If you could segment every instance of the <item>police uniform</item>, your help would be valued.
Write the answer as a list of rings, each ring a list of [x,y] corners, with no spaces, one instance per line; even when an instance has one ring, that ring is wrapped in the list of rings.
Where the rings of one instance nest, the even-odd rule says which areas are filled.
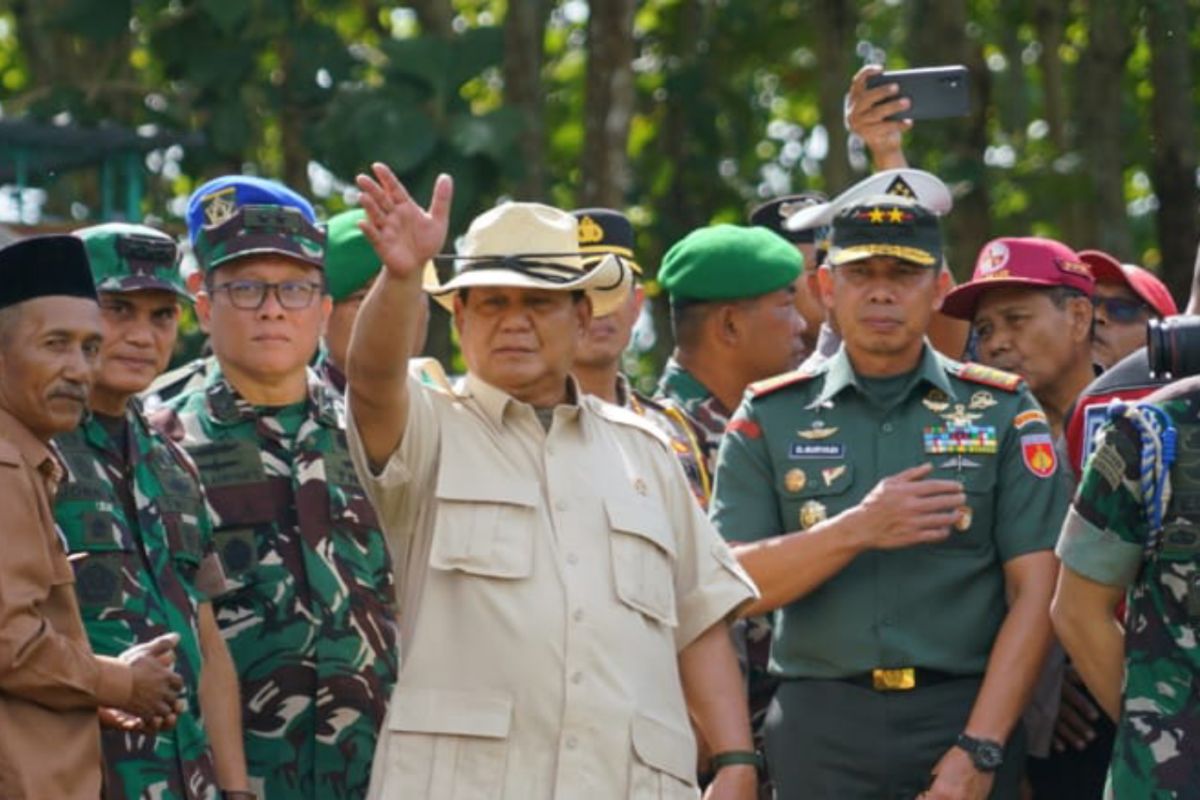
[[[1088,463],[1056,549],[1065,567],[1090,580],[1127,589],[1125,620],[1125,684],[1106,791],[1107,798],[1194,797],[1200,772],[1200,704],[1197,700],[1200,654],[1195,643],[1200,620],[1200,483],[1196,467],[1200,460],[1200,382],[1192,378],[1162,389],[1145,399],[1162,411],[1141,407],[1119,415],[1100,431],[1098,447]],[[1173,429],[1174,453],[1156,451],[1153,441],[1163,442],[1165,430]],[[1154,468],[1169,475],[1169,498],[1166,503]]]
[[[150,427],[134,400],[122,418],[87,417],[75,431],[55,437],[55,447],[68,468],[53,511],[69,548],[80,610],[94,652],[115,657],[134,645],[171,632],[179,635],[175,668],[185,682],[181,695],[186,705],[173,729],[150,734],[106,728],[102,730],[106,798],[156,797],[165,800],[212,800],[219,795],[214,763],[199,707],[201,654],[197,608],[224,585],[213,547],[211,522],[194,465],[184,452]],[[93,274],[100,292],[165,291],[187,296],[177,269],[175,244],[169,237],[144,226],[108,224],[77,231],[87,247]]]
[[[154,421],[183,445],[195,462],[216,517],[214,540],[227,580],[227,590],[213,598],[216,619],[238,670],[243,706],[243,727],[249,774],[266,798],[356,798],[366,791],[375,745],[397,669],[394,593],[391,560],[381,528],[351,466],[346,445],[343,404],[340,396],[309,370],[306,397],[293,406],[254,407],[237,393],[214,358],[207,367],[203,389],[174,398]],[[238,206],[200,226],[195,247],[199,261],[207,271],[254,253],[273,252],[319,267],[323,262],[324,236],[282,194],[275,205]]]
[[[626,376],[617,373],[616,404],[629,410],[651,423],[667,438],[683,469],[693,493],[702,508],[706,508],[711,495],[711,476],[707,468],[701,437],[684,413],[672,401],[652,399],[634,390]],[[634,254],[634,230],[631,222],[624,214],[608,208],[584,208],[570,212],[578,220],[578,240],[585,267],[594,267],[605,255],[617,255],[632,272],[636,281],[644,273]]]
[[[961,481],[967,498],[956,530],[943,542],[899,549],[866,551],[819,587],[775,612],[769,671],[783,681],[767,719],[767,758],[781,798],[914,797],[927,787],[931,767],[954,744],[975,699],[996,634],[1006,615],[1004,562],[1054,545],[1042,521],[1060,512],[1067,502],[1045,416],[1017,376],[944,358],[925,343],[918,365],[908,374],[874,380],[857,374],[844,347],[824,364],[753,384],[726,432],[719,461],[711,515],[720,532],[732,541],[753,542],[805,529],[858,505],[879,480],[925,462],[934,463],[933,477]],[[937,263],[919,240],[878,229],[878,214],[865,214],[853,222],[867,253],[876,252]],[[1013,797],[1020,759],[1007,757],[994,796]],[[1019,731],[1009,742],[1010,753],[1019,748]]]

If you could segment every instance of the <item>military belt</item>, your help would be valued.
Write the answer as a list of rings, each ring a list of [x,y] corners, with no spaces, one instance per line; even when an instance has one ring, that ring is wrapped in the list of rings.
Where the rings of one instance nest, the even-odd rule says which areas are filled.
[[[865,673],[832,679],[880,692],[904,692],[948,682],[964,680],[978,680],[983,677],[979,674],[959,674],[918,667],[878,668]]]

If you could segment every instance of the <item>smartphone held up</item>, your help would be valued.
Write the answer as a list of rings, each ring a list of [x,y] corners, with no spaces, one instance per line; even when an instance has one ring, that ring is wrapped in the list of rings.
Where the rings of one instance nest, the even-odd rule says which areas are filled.
[[[900,92],[888,101],[901,97],[910,100],[909,108],[886,118],[892,121],[934,119],[966,116],[970,111],[968,69],[960,64],[883,72],[867,78],[866,87],[871,88],[889,84],[897,84]]]

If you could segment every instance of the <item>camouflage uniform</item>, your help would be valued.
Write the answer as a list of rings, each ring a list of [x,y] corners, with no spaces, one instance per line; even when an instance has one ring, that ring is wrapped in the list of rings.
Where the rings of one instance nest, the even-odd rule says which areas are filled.
[[[322,381],[339,395],[344,397],[347,383],[347,377],[340,369],[332,364],[326,351],[322,349],[313,366],[314,370]]]
[[[685,414],[700,438],[700,446],[704,456],[704,466],[709,476],[714,474],[717,452],[731,413],[711,392],[673,358],[667,362],[657,388],[655,399],[677,406]]]
[[[717,454],[731,414],[716,397],[672,357],[667,363],[658,385],[657,399],[667,407],[680,409],[699,438],[704,460],[702,467],[710,487],[704,506],[707,510],[711,496],[711,478],[715,473]],[[772,631],[770,617],[760,616],[737,621],[734,630],[734,638],[746,671],[749,710],[756,749],[761,753],[764,749],[763,728],[768,708],[779,684],[778,679],[770,675],[768,669]],[[774,795],[765,767],[760,772],[759,798],[768,798]]]
[[[246,756],[252,781],[261,779],[265,798],[360,798],[367,790],[376,740],[397,671],[392,565],[380,525],[357,480],[346,449],[343,402],[310,371],[307,402],[284,410],[255,408],[239,396],[212,362],[202,391],[179,396],[155,420],[183,445],[196,462],[216,516],[215,544],[226,573],[228,590],[214,599],[217,620],[238,670],[241,685]]]
[[[1200,388],[1192,381],[1190,387],[1170,387],[1152,399],[1165,395],[1160,406],[1177,427],[1177,459],[1169,474],[1172,491],[1165,511],[1161,536],[1152,542],[1140,479],[1142,464],[1141,437],[1130,419],[1120,416],[1101,430],[1099,447],[1089,461],[1057,549],[1065,565],[1084,577],[1112,586],[1128,587],[1125,626],[1125,683],[1106,796],[1120,798],[1195,797],[1200,780],[1200,701],[1196,700],[1200,676],[1200,651],[1195,644],[1200,612],[1200,466]]]
[[[653,424],[670,441],[672,449],[684,471],[693,494],[703,509],[707,509],[711,491],[710,475],[704,465],[704,457],[698,434],[689,420],[679,408],[668,402],[659,402],[646,397],[635,391],[623,375],[617,375],[617,404],[630,410]]]
[[[55,444],[70,473],[55,500],[55,518],[68,543],[82,617],[94,652],[115,657],[131,646],[169,632],[180,634],[175,668],[183,679],[186,708],[173,729],[154,735],[103,728],[102,743],[106,772],[104,793],[106,798],[213,799],[219,794],[212,755],[200,715],[198,688],[202,661],[197,622],[197,605],[209,600],[199,585],[209,588],[215,565],[211,524],[196,472],[186,454],[151,429],[133,401],[125,416],[125,441],[114,441],[104,426],[93,416],[74,431],[57,438]]]

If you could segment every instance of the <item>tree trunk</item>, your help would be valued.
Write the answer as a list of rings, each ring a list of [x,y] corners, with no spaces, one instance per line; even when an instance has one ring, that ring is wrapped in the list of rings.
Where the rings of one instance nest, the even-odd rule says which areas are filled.
[[[822,163],[822,173],[827,193],[832,196],[847,188],[854,180],[848,156],[847,133],[844,120],[844,99],[854,72],[854,51],[855,29],[858,19],[855,4],[849,0],[819,0],[811,4],[812,28],[818,33],[814,37],[814,48],[817,58],[818,105],[822,122],[827,132],[828,152]]]
[[[413,0],[409,4],[416,15],[421,29],[425,34],[448,38],[453,34],[452,24],[455,14],[450,0]]]
[[[1089,0],[1087,11],[1089,42],[1077,65],[1077,111],[1078,129],[1075,136],[1082,159],[1075,182],[1079,187],[1078,202],[1070,204],[1078,215],[1067,228],[1069,242],[1078,249],[1096,247],[1112,254],[1122,261],[1132,260],[1134,254],[1124,195],[1124,166],[1121,123],[1121,88],[1127,62],[1134,46],[1132,8],[1128,0]]]
[[[582,206],[600,206],[620,209],[625,205],[629,184],[628,141],[635,97],[632,65],[634,54],[633,25],[636,0],[603,0],[591,3],[587,26],[588,48],[584,114],[585,130],[582,170],[583,181],[578,203]]]
[[[1162,260],[1161,273],[1178,302],[1186,298],[1193,284],[1192,265],[1196,253],[1198,233],[1198,196],[1196,184],[1197,159],[1196,155],[1189,42],[1190,22],[1184,0],[1157,0],[1147,4],[1148,35],[1151,51],[1151,74],[1154,90],[1152,105],[1152,178],[1159,205],[1155,221]]]
[[[529,201],[541,201],[546,197],[545,119],[541,80],[544,46],[544,32],[550,5],[544,0],[523,0],[510,3],[504,25],[505,44],[503,66],[506,102],[520,111],[523,126],[520,142],[523,172],[516,188],[516,198]]]

